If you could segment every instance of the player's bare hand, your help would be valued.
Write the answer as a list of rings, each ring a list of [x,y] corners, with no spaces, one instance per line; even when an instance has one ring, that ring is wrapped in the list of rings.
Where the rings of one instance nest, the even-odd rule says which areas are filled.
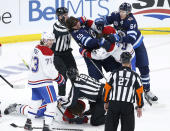
[[[105,111],[107,112],[108,110],[109,103],[105,103],[104,106]]]
[[[139,117],[139,119],[142,115],[142,108],[137,108],[137,117]]]

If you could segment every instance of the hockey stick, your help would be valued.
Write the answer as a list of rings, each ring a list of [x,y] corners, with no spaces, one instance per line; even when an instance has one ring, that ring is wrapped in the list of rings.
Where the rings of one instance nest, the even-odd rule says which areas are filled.
[[[61,130],[74,131],[83,131],[83,129],[78,129],[64,128],[51,128],[54,130]],[[15,124],[16,123],[11,123],[10,125],[15,128],[24,128],[24,126],[20,126]],[[31,127],[34,129],[43,129],[43,127]]]
[[[18,55],[21,59],[24,64],[27,68],[29,71],[30,68],[26,61],[18,54]]]
[[[97,66],[92,59],[88,58],[95,67],[100,73],[106,81],[107,81],[107,80],[103,73],[102,72]]]
[[[13,85],[8,81],[1,75],[0,76],[11,88],[20,89],[25,88],[24,85]]]
[[[144,95],[145,99],[150,106],[152,106],[152,104],[149,99],[146,93],[144,91]]]
[[[67,117],[60,108],[61,107],[57,106],[58,109],[65,119],[69,122],[70,120],[71,119]]]
[[[24,64],[27,68],[29,71],[30,67],[29,66],[24,59],[21,58]]]

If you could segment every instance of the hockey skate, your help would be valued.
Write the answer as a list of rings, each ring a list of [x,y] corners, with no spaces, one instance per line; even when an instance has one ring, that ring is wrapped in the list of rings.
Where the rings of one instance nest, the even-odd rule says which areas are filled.
[[[4,114],[7,115],[17,110],[16,109],[17,104],[15,103],[10,105],[4,110]]]
[[[32,131],[33,130],[32,125],[32,123],[30,119],[27,119],[27,120],[24,127],[25,131]]]
[[[155,95],[150,91],[145,91],[144,94],[144,96],[147,102],[151,105],[154,103],[156,103],[158,100],[157,96]]]
[[[52,131],[49,126],[49,125],[44,124],[43,130],[41,131]]]

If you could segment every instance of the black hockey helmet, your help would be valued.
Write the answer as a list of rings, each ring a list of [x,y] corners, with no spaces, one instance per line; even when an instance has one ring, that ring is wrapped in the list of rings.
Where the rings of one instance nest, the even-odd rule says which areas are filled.
[[[58,16],[62,15],[66,13],[68,13],[68,9],[65,7],[60,7],[56,9],[56,15]]]
[[[73,68],[69,68],[66,73],[68,78],[72,81],[74,81],[79,74],[77,69],[72,67]]]
[[[131,54],[128,52],[123,52],[121,55],[121,60],[122,64],[125,63],[130,63],[132,55],[131,57]]]
[[[131,13],[132,9],[132,8],[131,4],[125,2],[123,3],[119,6],[119,11],[122,10],[128,12],[126,13]]]

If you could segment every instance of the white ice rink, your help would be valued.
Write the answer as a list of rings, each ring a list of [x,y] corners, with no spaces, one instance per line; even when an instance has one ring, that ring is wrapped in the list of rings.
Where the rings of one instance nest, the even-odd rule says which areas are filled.
[[[170,35],[158,35],[156,36],[145,36],[144,42],[148,52],[150,63],[150,67],[151,71],[150,75],[151,79],[151,90],[157,95],[159,99],[159,103],[156,105],[150,106],[146,104],[144,109],[142,118],[136,118],[136,124],[135,131],[169,131],[170,129],[170,86],[169,87],[170,79]],[[21,60],[24,59],[28,64],[31,52],[34,47],[39,42],[35,41],[36,42],[31,42],[12,44],[7,44],[2,46],[2,54],[0,57],[0,74],[3,76],[13,84],[25,84],[26,86],[27,80],[27,75],[28,71]],[[23,89],[13,89],[6,84],[1,78],[0,80],[0,99],[1,103],[0,107],[2,111],[2,118],[0,118],[0,131],[23,131],[23,129],[16,129],[10,126],[9,124],[14,122],[20,125],[24,125],[25,123],[26,117],[24,116],[13,114],[6,116],[3,113],[4,109],[10,104],[13,103],[30,104],[31,90],[27,88]],[[71,125],[64,122],[62,122],[60,113],[58,113],[57,121],[54,121],[54,127],[73,128],[80,128],[85,130],[83,131],[103,131],[105,126],[93,127],[89,124],[78,125],[72,124]],[[74,42],[72,42],[72,46],[74,50],[73,53],[75,57],[80,73],[87,73],[86,64],[85,66],[84,61],[79,54],[77,44]],[[42,119],[36,119],[33,123],[34,126],[42,126]],[[67,88],[71,87],[69,81],[67,84]]]

